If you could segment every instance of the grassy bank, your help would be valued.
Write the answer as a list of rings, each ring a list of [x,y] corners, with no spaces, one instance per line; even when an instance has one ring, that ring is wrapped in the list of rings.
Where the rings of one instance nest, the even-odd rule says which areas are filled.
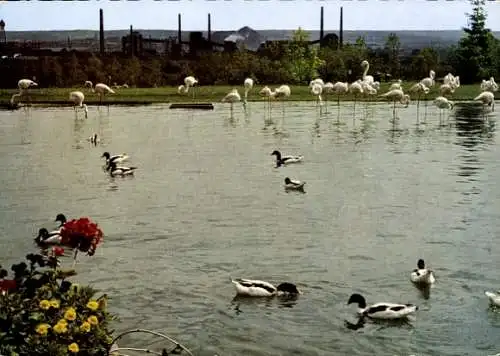
[[[234,87],[230,86],[201,86],[194,89],[195,93],[195,98],[194,100],[190,90],[188,94],[177,94],[177,87],[141,88],[126,88],[114,89],[116,93],[107,95],[104,100],[107,102],[115,104],[140,104],[157,103],[218,102]],[[70,91],[75,90],[80,90],[86,95],[85,102],[90,105],[99,103],[97,95],[84,88],[41,88],[39,89],[31,89],[30,94],[32,102],[61,104],[67,102],[69,103],[68,96]],[[463,85],[456,90],[451,100],[458,101],[471,100],[479,94],[480,90],[479,84],[472,85]],[[291,86],[291,96],[286,100],[295,101],[310,101],[315,100],[308,86]],[[8,103],[11,97],[18,90],[8,89],[0,89],[0,103]],[[255,85],[248,95],[248,101],[260,101],[265,100],[257,94],[264,85]],[[439,86],[435,86],[422,100],[432,100],[439,95]],[[390,83],[382,83],[379,93],[384,93],[389,89]],[[343,101],[353,100],[353,96],[349,94],[339,98]],[[407,91],[414,83],[403,83],[403,89]],[[328,95],[328,100],[332,101],[336,100],[336,95]],[[242,98],[244,91],[243,86],[238,87],[238,89]],[[384,99],[375,97],[370,100],[382,100]],[[278,85],[274,85],[270,88],[274,89]]]

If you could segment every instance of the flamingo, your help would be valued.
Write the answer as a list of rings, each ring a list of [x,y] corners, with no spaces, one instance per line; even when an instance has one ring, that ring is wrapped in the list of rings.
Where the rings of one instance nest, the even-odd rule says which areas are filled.
[[[245,87],[244,96],[244,104],[246,104],[247,103],[247,99],[248,93],[253,87],[254,83],[253,79],[249,78],[246,78],[244,81],[244,89]]]
[[[435,82],[435,72],[434,70],[430,70],[429,75],[429,77],[427,77],[421,80],[420,83],[424,85],[425,87],[430,88],[434,86]]]
[[[88,116],[88,112],[87,105],[83,103],[85,97],[83,93],[80,91],[73,91],[69,93],[69,98],[74,104],[74,109],[76,114],[77,110],[77,106],[84,109],[85,117],[86,119]]]
[[[327,112],[327,94],[329,94],[333,92],[334,83],[328,82],[324,84],[323,89],[325,101],[325,108]]]
[[[483,91],[483,92],[478,95],[478,96],[474,98],[474,101],[481,101],[483,105],[484,106],[490,106],[493,113],[494,109],[494,95],[492,92],[488,91]]]
[[[271,97],[277,99],[281,98],[282,99],[283,117],[285,114],[285,103],[284,99],[290,97],[291,93],[291,90],[289,86],[287,85],[282,85],[276,89],[274,90],[276,91],[272,92]]]
[[[370,85],[374,83],[374,79],[373,76],[367,74],[369,70],[369,63],[366,59],[361,62],[361,66],[364,70],[362,77],[362,80]],[[376,88],[377,90],[379,89],[377,88]]]
[[[354,94],[354,108],[353,115],[355,115],[356,104],[357,100],[357,96],[363,94],[363,89],[361,83],[363,82],[360,80],[358,80],[349,85],[349,92]]]
[[[402,89],[401,85],[402,81],[401,79],[398,79],[395,83],[391,84],[390,88],[388,89],[391,90],[402,90]]]
[[[323,86],[317,83],[314,83],[311,88],[311,94],[317,97],[316,104],[317,107],[319,104],[320,110],[320,115],[321,113],[322,98],[321,95],[323,91]]]
[[[107,85],[103,83],[98,83],[94,86],[92,82],[90,81],[86,81],[85,83],[85,87],[90,87],[90,88],[93,93],[97,93],[99,97],[99,103],[101,106],[103,98],[106,93],[110,93],[114,94],[116,92]]]
[[[486,80],[483,79],[480,87],[482,91],[487,91],[494,92],[498,91],[499,87],[496,83],[494,79],[494,77],[490,77],[490,79],[486,81]]]
[[[28,79],[21,79],[18,81],[18,85],[19,93],[13,94],[10,101],[11,105],[14,105],[15,99],[17,97],[22,97],[23,95],[28,94],[29,87],[30,88],[36,86],[38,86],[38,84],[32,80]]]
[[[318,78],[313,80],[309,83],[309,87],[312,88],[313,86],[313,85],[317,84],[321,86],[322,88],[325,84],[324,81],[320,78]]]
[[[235,102],[237,102],[241,101],[241,97],[236,88],[233,88],[222,100],[222,102],[229,102],[230,104],[230,113],[232,119],[233,117],[233,106]]]
[[[421,82],[414,84],[409,90],[410,94],[411,93],[417,94],[417,108],[418,108],[421,95],[425,95],[429,93],[430,89]]]
[[[404,94],[403,90],[399,89],[393,89],[379,96],[390,100],[393,101],[393,113],[394,119],[396,116],[396,102],[400,102],[400,103],[405,105],[405,107],[408,107],[410,99],[409,95],[405,94]]]
[[[260,96],[265,97],[267,98],[267,102],[269,115],[269,120],[271,120],[271,98],[273,95],[273,91],[267,86],[266,86],[260,90],[259,93]]]
[[[190,87],[194,87],[194,85],[198,83],[198,81],[195,77],[191,76],[189,76],[184,78],[184,85],[180,85],[178,88],[178,93],[184,93],[184,94],[188,93]],[[195,96],[195,94],[194,89],[192,92],[193,94],[193,100]]]
[[[454,103],[446,98],[447,97],[440,96],[434,99],[434,105],[439,109],[440,123],[442,118],[441,116],[442,114],[442,110],[446,109],[451,110],[453,109],[454,105]]]

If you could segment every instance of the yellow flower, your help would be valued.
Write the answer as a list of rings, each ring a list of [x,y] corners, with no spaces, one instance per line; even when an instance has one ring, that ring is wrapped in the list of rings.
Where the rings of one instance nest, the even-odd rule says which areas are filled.
[[[58,322],[58,324],[61,324],[67,326],[68,323],[67,320],[63,319],[60,319]]]
[[[78,344],[74,343],[73,343],[68,346],[68,350],[73,353],[77,353],[79,352],[79,348]]]
[[[51,300],[50,301],[50,306],[56,308],[56,309],[60,307],[60,302],[58,300],[54,299],[53,299]]]
[[[74,308],[71,307],[67,309],[64,314],[64,318],[67,320],[72,321],[76,319],[76,312]]]
[[[44,336],[47,334],[48,330],[50,327],[50,325],[43,323],[41,324],[39,324],[36,328],[36,332],[41,335]]]
[[[42,300],[41,302],[40,300],[39,307],[42,309],[46,310],[50,308],[50,306],[51,306],[49,301],[47,300]]]
[[[54,332],[55,332],[59,334],[67,332],[67,324],[59,322],[53,327]]]
[[[98,302],[94,300],[91,300],[87,303],[86,307],[93,311],[97,310],[99,308],[99,304]]]
[[[98,319],[95,315],[91,315],[87,320],[90,324],[94,325],[98,325]]]
[[[85,332],[89,332],[91,328],[91,324],[88,322],[83,322],[80,326],[80,331]]]

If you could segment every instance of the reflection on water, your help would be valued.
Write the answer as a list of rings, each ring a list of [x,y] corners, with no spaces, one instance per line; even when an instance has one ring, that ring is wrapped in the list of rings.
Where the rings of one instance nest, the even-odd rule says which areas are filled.
[[[440,126],[438,110],[429,104],[426,119],[417,124],[416,105],[397,109],[398,121],[391,123],[392,105],[360,102],[354,116],[353,103],[331,103],[320,114],[313,103],[287,103],[284,118],[281,102],[274,102],[270,113],[266,103],[249,102],[246,108],[235,104],[234,121],[228,122],[228,105],[216,104],[214,111],[169,110],[167,105],[90,109],[88,119],[75,120],[72,108],[30,109],[29,115],[23,112],[0,112],[0,129],[3,138],[0,147],[0,261],[8,266],[33,247],[32,239],[40,227],[54,228],[53,217],[61,211],[70,217],[89,215],[105,230],[105,242],[92,257],[80,256],[78,280],[105,291],[113,297],[109,307],[121,317],[117,329],[145,328],[164,331],[192,349],[198,355],[473,355],[494,354],[498,345],[498,320],[487,311],[487,301],[481,292],[497,286],[500,248],[493,237],[500,235],[500,192],[496,183],[500,174],[500,147],[496,141],[496,112],[486,118],[463,116],[459,105],[444,126]],[[347,296],[358,290],[370,300],[419,304],[415,322],[399,325],[355,320],[353,310],[346,305]],[[235,298],[227,275],[248,275],[271,280],[292,280],[304,286],[299,299]],[[103,169],[102,151],[130,154],[130,165],[139,166],[133,178],[110,177]],[[437,281],[431,293],[413,288],[408,277],[417,258],[426,258],[436,271]],[[277,148],[286,154],[304,154],[304,164],[276,168],[270,153]],[[307,182],[307,194],[287,194],[282,185],[287,175]],[[126,339],[127,345],[140,347],[156,345],[157,341],[139,335]],[[102,144],[94,146],[85,140],[96,131]]]

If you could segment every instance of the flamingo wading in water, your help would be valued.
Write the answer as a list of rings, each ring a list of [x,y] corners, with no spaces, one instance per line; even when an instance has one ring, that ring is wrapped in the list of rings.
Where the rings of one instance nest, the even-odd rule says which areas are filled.
[[[82,108],[83,108],[85,114],[85,118],[89,117],[88,116],[88,110],[87,105],[83,103],[85,97],[83,93],[80,91],[73,91],[69,93],[69,98],[74,104],[74,109],[76,114],[77,112],[77,107]]]
[[[11,98],[10,102],[13,106],[16,97],[21,97],[27,94],[30,87],[38,86],[38,84],[32,80],[28,79],[21,79],[18,81],[18,85],[19,93],[13,94]],[[31,101],[31,98],[29,98],[29,101]]]
[[[233,114],[233,106],[235,102],[237,102],[241,101],[241,97],[236,88],[233,88],[222,100],[222,102],[226,102],[230,103],[230,118],[232,119],[234,115]]]

